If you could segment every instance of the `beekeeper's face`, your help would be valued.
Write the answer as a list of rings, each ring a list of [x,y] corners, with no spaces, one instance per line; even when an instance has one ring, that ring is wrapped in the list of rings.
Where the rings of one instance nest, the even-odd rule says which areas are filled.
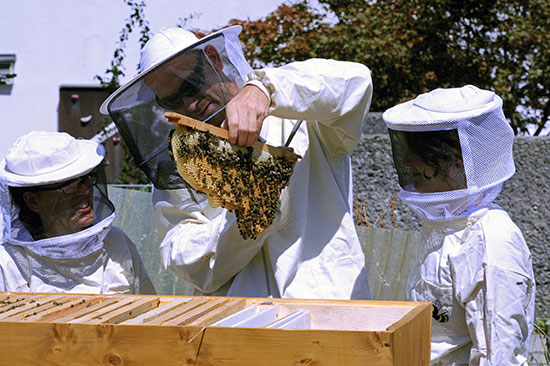
[[[419,156],[409,150],[405,154],[403,158],[403,164],[411,169],[414,188],[419,192],[427,193],[436,192],[443,192],[466,188],[466,185],[462,160],[458,158],[454,161],[439,165],[435,165],[427,163]]]
[[[453,191],[467,188],[466,177],[459,136],[457,130],[411,131],[402,131],[389,129],[394,164],[398,173],[400,186],[405,190],[427,193]]]
[[[45,236],[51,237],[72,234],[82,230],[94,224],[93,199],[93,186],[97,181],[97,176],[93,174],[88,174],[79,178],[73,179],[66,182],[44,185],[34,192],[26,191],[23,196],[25,203],[30,209],[38,214],[42,222]]]
[[[196,119],[203,120],[226,105],[229,100],[238,93],[238,86],[223,74],[223,65],[220,55],[213,46],[209,45],[202,50],[194,50],[181,55],[150,75],[146,77],[146,82],[156,95],[157,104],[164,108]]]
[[[445,191],[444,185],[441,179],[442,174],[440,174],[439,168],[435,166],[432,166],[426,163],[417,155],[409,151],[408,150],[403,159],[403,164],[411,169],[412,173],[413,185],[417,191],[426,193],[429,192],[436,192]]]

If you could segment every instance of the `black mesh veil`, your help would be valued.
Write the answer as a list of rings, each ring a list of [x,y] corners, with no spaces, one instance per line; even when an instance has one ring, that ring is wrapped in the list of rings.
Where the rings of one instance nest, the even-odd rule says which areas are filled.
[[[395,167],[398,174],[400,186],[404,189],[410,191],[421,191],[426,190],[437,192],[467,188],[466,177],[458,129],[427,131],[401,131],[389,129]]]
[[[174,189],[186,187],[186,183],[178,174],[173,162],[168,153],[168,139],[170,132],[176,127],[167,122],[163,114],[166,111],[157,106],[154,99],[128,110],[123,109],[110,113],[122,137],[126,143],[133,157],[137,167],[144,171],[147,176],[156,187],[162,189]]]

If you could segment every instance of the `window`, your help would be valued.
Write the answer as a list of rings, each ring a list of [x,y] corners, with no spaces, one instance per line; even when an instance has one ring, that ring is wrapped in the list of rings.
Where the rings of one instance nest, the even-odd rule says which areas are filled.
[[[0,54],[0,85],[12,85],[14,79],[16,75],[13,71],[14,71],[14,66],[16,58],[14,54]]]

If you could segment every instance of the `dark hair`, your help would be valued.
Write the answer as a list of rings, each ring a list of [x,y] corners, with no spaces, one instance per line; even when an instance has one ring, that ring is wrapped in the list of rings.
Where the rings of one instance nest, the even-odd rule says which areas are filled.
[[[462,153],[459,136],[457,130],[441,130],[439,131],[419,132],[405,133],[406,144],[411,152],[419,157],[427,164],[437,169],[439,174],[443,174],[446,179],[454,167],[459,167],[463,169]]]
[[[13,202],[19,210],[19,220],[22,222],[33,237],[39,234],[43,231],[43,224],[38,214],[30,209],[26,204],[24,200],[23,196],[25,192],[37,192],[36,187],[11,187],[10,185],[9,189],[11,197]]]

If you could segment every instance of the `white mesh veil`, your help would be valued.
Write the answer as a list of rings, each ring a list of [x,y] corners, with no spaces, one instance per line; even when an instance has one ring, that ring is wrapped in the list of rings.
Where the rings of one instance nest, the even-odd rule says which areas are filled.
[[[3,180],[0,184],[0,201],[2,205],[2,211],[4,222],[4,230],[3,235],[4,239],[11,244],[22,247],[40,256],[52,259],[68,259],[83,258],[97,252],[103,248],[103,240],[108,233],[115,216],[113,204],[109,200],[97,186],[93,186],[93,197],[94,225],[76,233],[72,234],[37,240],[33,238],[26,225],[19,218],[20,210],[18,206],[14,203],[8,186]]]
[[[224,107],[245,82],[246,76],[252,69],[245,60],[238,36],[241,26],[230,27],[200,39],[191,33],[179,28],[170,28],[162,30],[153,36],[142,51],[140,67],[141,71],[134,79],[114,92],[102,105],[101,112],[110,114],[134,158],[136,165],[144,171],[158,189],[174,189],[187,186],[176,170],[167,150],[169,133],[176,127],[168,122],[162,114],[166,111],[173,111],[202,121],[214,116],[209,123],[218,124],[224,119]]]
[[[502,187],[502,183],[515,173],[512,151],[514,135],[502,112],[502,99],[492,92],[468,85],[461,88],[437,89],[419,96],[415,99],[398,105],[385,111],[383,117],[390,132],[394,160],[402,188],[399,195],[421,218],[431,221],[450,220],[467,216],[471,213],[486,206],[498,196]],[[436,179],[444,177],[449,184],[426,188],[421,185],[421,181],[433,183]],[[428,149],[433,157],[431,162],[426,158]],[[452,159],[452,164],[442,164],[445,159]],[[422,162],[415,165],[414,160],[419,158]],[[424,162],[423,168],[418,168]]]

